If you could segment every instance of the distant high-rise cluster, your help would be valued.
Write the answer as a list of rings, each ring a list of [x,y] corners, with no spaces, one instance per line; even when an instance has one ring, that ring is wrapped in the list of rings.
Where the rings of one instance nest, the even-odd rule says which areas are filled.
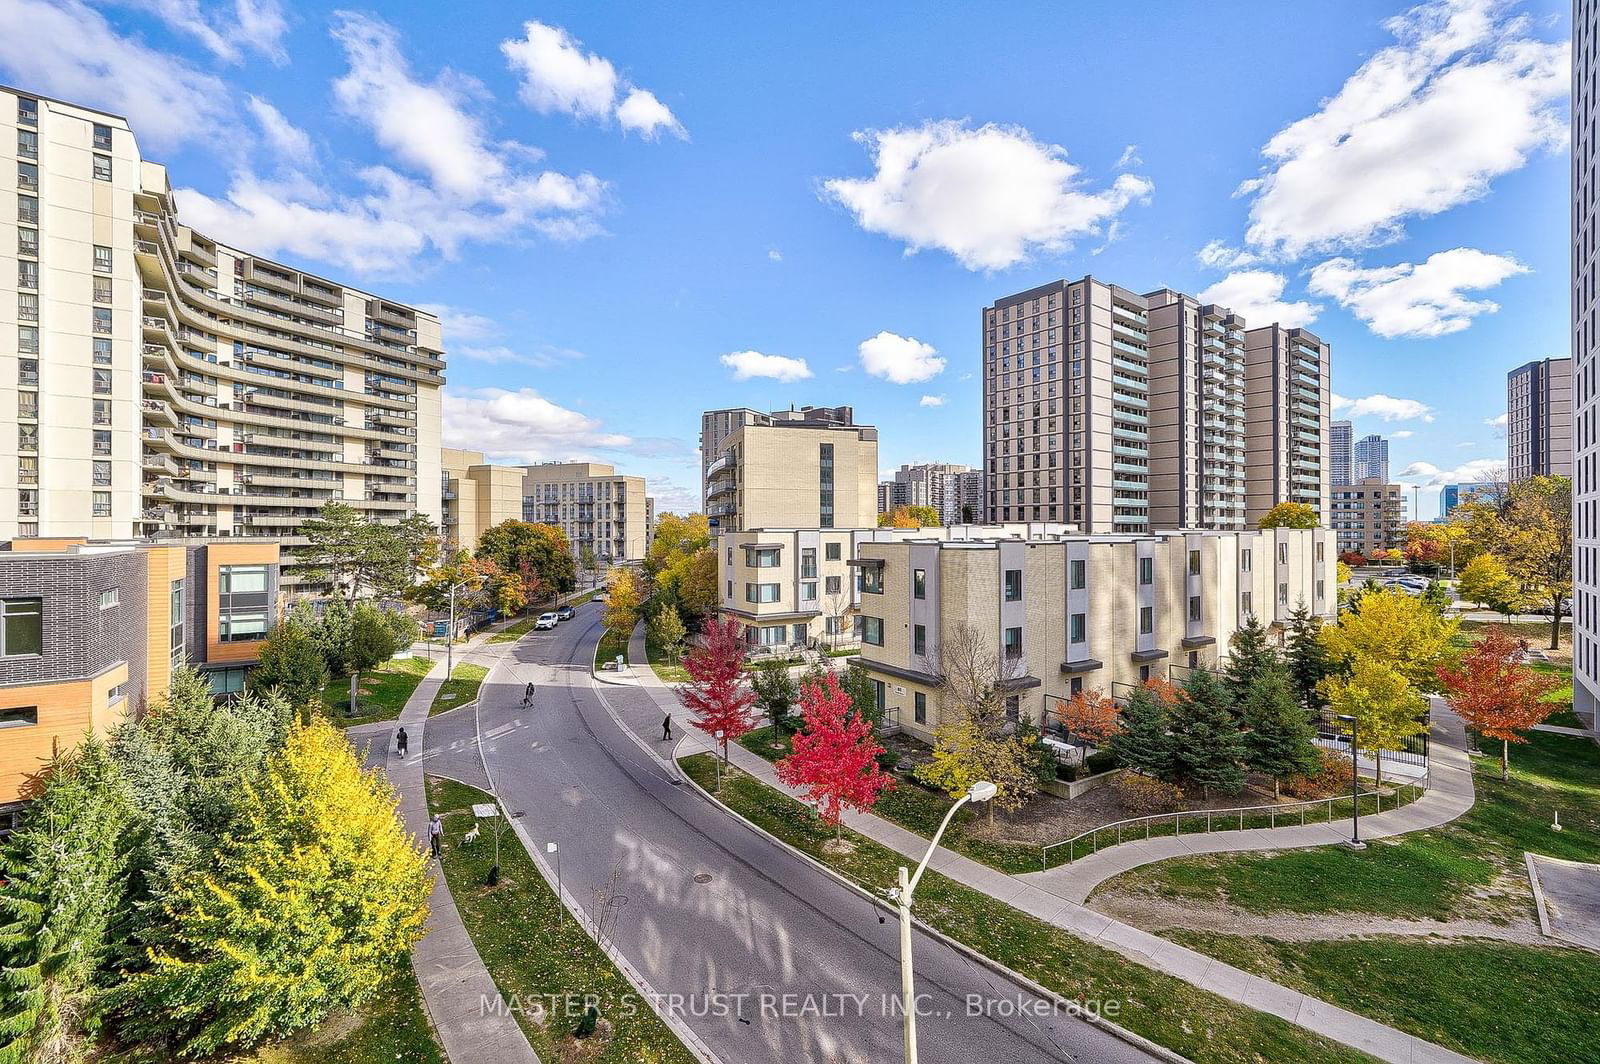
[[[1351,483],[1353,470],[1353,426],[1350,420],[1331,421],[1330,432],[1329,465],[1331,486],[1341,486]]]
[[[1352,482],[1366,480],[1389,481],[1389,440],[1379,434],[1370,434],[1355,442],[1353,451]]]
[[[983,517],[982,472],[967,466],[943,463],[901,465],[891,480],[881,481],[878,486],[878,508],[880,513],[888,513],[901,506],[928,506],[937,512],[943,525],[976,522]]]

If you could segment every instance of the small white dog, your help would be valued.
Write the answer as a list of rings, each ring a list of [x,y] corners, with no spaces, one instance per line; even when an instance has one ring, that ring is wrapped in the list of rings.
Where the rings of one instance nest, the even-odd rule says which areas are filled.
[[[470,845],[478,840],[480,835],[481,825],[475,825],[470,831],[466,833],[463,839],[463,845]]]

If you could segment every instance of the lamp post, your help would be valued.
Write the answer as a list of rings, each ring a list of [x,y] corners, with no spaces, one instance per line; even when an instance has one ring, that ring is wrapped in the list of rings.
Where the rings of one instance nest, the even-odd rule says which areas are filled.
[[[557,894],[559,921],[564,923],[565,909],[563,894],[560,857],[557,842],[551,841],[546,844],[546,852],[555,856],[557,880]]]
[[[1358,755],[1357,734],[1357,720],[1353,715],[1339,714],[1336,719],[1349,724],[1351,737],[1352,777],[1352,837],[1345,843],[1350,849],[1365,849],[1366,845],[1359,837],[1359,787],[1357,759]]]
[[[913,874],[908,877],[907,867],[901,866],[898,871],[898,886],[890,892],[898,903],[900,919],[900,941],[905,1064],[917,1064],[916,1013],[913,968],[911,907],[914,891],[943,833],[957,811],[969,801],[984,802],[993,798],[997,792],[996,784],[986,781],[980,781],[973,784],[966,793],[952,805],[931,840],[927,851]]]
[[[724,737],[724,731],[720,729],[715,731],[714,735],[716,740],[721,747],[721,752],[720,756],[714,755],[717,767],[717,791],[719,795],[722,783],[723,764],[726,757],[726,743]]]

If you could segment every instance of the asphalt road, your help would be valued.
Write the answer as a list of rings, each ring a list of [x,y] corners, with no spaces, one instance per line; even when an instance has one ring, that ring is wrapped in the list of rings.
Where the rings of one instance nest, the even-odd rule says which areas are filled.
[[[619,727],[599,700],[605,692],[587,673],[599,632],[599,607],[590,604],[554,631],[532,633],[488,678],[478,710],[484,757],[498,793],[538,846],[558,842],[565,889],[593,915],[595,891],[613,880],[626,900],[617,913],[610,937],[659,995],[684,995],[675,1006],[702,1040],[727,1064],[750,1062],[882,1062],[902,1059],[901,1018],[894,1010],[899,983],[898,927],[865,900],[707,803],[686,785],[677,786]],[[932,939],[918,934],[915,947],[919,993],[924,995],[919,1025],[921,1059],[932,1064],[1056,1061],[1148,1061],[1153,1057],[1079,1019],[1055,1012],[1047,1003]],[[537,684],[532,708],[520,705],[524,683]]]

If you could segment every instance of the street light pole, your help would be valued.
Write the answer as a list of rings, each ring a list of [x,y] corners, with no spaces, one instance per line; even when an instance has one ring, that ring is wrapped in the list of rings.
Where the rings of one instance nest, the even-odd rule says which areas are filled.
[[[916,1014],[913,966],[911,906],[914,892],[945,830],[957,811],[969,801],[982,802],[992,799],[997,791],[996,785],[987,781],[980,781],[973,784],[966,793],[954,803],[939,826],[914,874],[909,876],[905,865],[898,869],[898,885],[892,893],[897,900],[900,918],[901,996],[904,1030],[904,1064],[917,1064],[918,1058],[916,1027]]]
[[[1364,849],[1366,845],[1359,837],[1359,794],[1357,728],[1357,720],[1353,715],[1341,714],[1336,718],[1349,724],[1351,733],[1352,783],[1352,838],[1345,843],[1351,849]]]
[[[449,630],[447,634],[447,662],[446,681],[453,674],[453,643],[455,631],[456,607],[456,584],[453,580],[449,587]]]
[[[555,855],[557,881],[557,896],[559,916],[559,920],[564,923],[565,907],[563,896],[560,855],[557,842],[551,841],[546,845],[547,853]]]

